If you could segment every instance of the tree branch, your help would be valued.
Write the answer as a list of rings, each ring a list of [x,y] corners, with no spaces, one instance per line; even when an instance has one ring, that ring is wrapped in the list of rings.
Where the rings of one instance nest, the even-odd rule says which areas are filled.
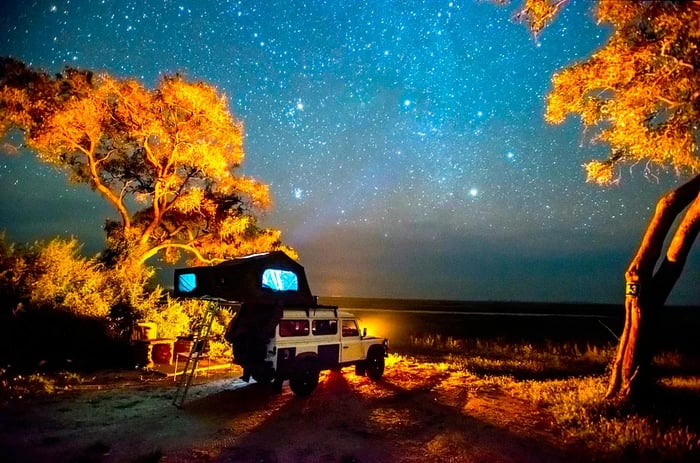
[[[661,254],[664,241],[675,219],[696,197],[700,189],[700,174],[683,185],[663,196],[657,204],[654,215],[647,228],[639,248],[628,268],[626,274],[629,284],[631,279],[637,282],[652,278],[654,268]]]
[[[86,155],[91,178],[94,183],[97,190],[104,195],[107,200],[116,208],[122,219],[125,233],[131,228],[131,218],[123,202],[121,197],[116,196],[112,190],[102,182],[102,181],[97,170],[97,162],[94,157],[95,143],[90,137],[90,146],[89,150],[81,149]]]
[[[683,218],[679,224],[668,248],[665,258],[654,275],[652,283],[656,289],[654,300],[654,305],[659,306],[663,305],[680,277],[693,244],[695,241],[700,230],[700,194],[698,194],[686,212]]]
[[[139,257],[138,264],[142,264],[162,250],[169,248],[174,248],[181,249],[194,254],[199,261],[206,264],[211,264],[224,261],[222,258],[206,258],[193,246],[188,244],[174,243],[164,243],[150,249]]]

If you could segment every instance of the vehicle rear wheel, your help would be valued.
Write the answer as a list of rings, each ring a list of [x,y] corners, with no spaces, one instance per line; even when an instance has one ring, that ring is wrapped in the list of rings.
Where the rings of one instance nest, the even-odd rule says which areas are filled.
[[[365,366],[367,374],[371,379],[376,380],[380,379],[382,376],[384,371],[385,363],[384,353],[379,349],[373,349],[369,351],[366,362],[366,366]]]
[[[318,384],[320,371],[317,362],[312,359],[302,359],[294,368],[289,379],[289,385],[294,394],[301,396],[306,396],[312,393]]]

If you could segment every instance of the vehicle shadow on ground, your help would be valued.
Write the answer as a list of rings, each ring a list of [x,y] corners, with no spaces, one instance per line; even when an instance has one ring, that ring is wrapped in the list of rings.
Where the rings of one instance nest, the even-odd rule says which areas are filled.
[[[442,390],[443,381],[448,373],[394,377],[390,374],[379,382],[353,376],[347,368],[345,372],[331,372],[324,376],[316,391],[308,397],[295,397],[285,386],[284,393],[275,395],[260,385],[217,393],[188,404],[186,412],[193,420],[204,416],[220,420],[219,426],[210,442],[200,449],[189,449],[179,457],[184,461],[206,451],[211,461],[303,462],[307,461],[368,462],[456,461],[485,462],[573,462],[581,460],[565,449],[560,449],[535,434],[516,432],[497,420],[487,420],[470,415],[467,405],[472,399],[467,387],[452,387],[448,393]]]

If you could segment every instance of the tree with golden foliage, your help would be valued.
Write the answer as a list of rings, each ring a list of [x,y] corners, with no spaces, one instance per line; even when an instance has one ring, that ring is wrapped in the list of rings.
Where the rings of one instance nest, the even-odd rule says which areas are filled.
[[[271,204],[267,186],[253,179],[233,174],[245,157],[242,148],[243,126],[230,115],[225,97],[208,84],[187,82],[179,76],[165,76],[155,90],[146,89],[136,81],[70,68],[53,77],[11,58],[5,58],[0,63],[0,137],[12,129],[22,130],[27,144],[43,161],[68,171],[73,182],[86,184],[101,194],[116,211],[118,219],[107,221],[108,253],[116,260],[139,266],[158,253],[168,262],[176,262],[183,252],[194,262],[206,264],[245,254],[278,249],[295,252],[281,245],[279,230],[259,228],[255,213],[264,211]]]
[[[688,181],[660,198],[638,249],[626,271],[625,303],[626,319],[618,350],[614,360],[607,394],[608,398],[627,399],[648,384],[654,326],[651,320],[662,308],[679,277],[700,228],[700,163],[697,140],[700,121],[700,1],[669,1],[597,0],[595,15],[598,22],[612,27],[612,35],[606,44],[587,59],[566,68],[553,76],[553,86],[547,100],[546,121],[559,124],[570,114],[577,114],[588,131],[595,134],[594,140],[608,145],[610,149],[608,159],[591,161],[585,165],[588,181],[602,185],[620,182],[622,166],[639,165],[648,173],[669,169]],[[526,23],[535,34],[552,21],[567,0],[526,0],[516,17]]]

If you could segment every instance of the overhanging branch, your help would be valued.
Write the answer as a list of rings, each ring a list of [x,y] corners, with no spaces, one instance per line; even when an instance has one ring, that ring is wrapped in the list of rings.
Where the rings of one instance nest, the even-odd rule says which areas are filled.
[[[171,248],[181,249],[194,255],[200,261],[205,264],[212,264],[224,261],[224,259],[218,258],[205,258],[193,245],[178,243],[166,243],[154,247],[150,249],[145,253],[141,255],[138,261],[140,265],[143,264],[149,259],[154,256],[159,252],[166,249]]]

